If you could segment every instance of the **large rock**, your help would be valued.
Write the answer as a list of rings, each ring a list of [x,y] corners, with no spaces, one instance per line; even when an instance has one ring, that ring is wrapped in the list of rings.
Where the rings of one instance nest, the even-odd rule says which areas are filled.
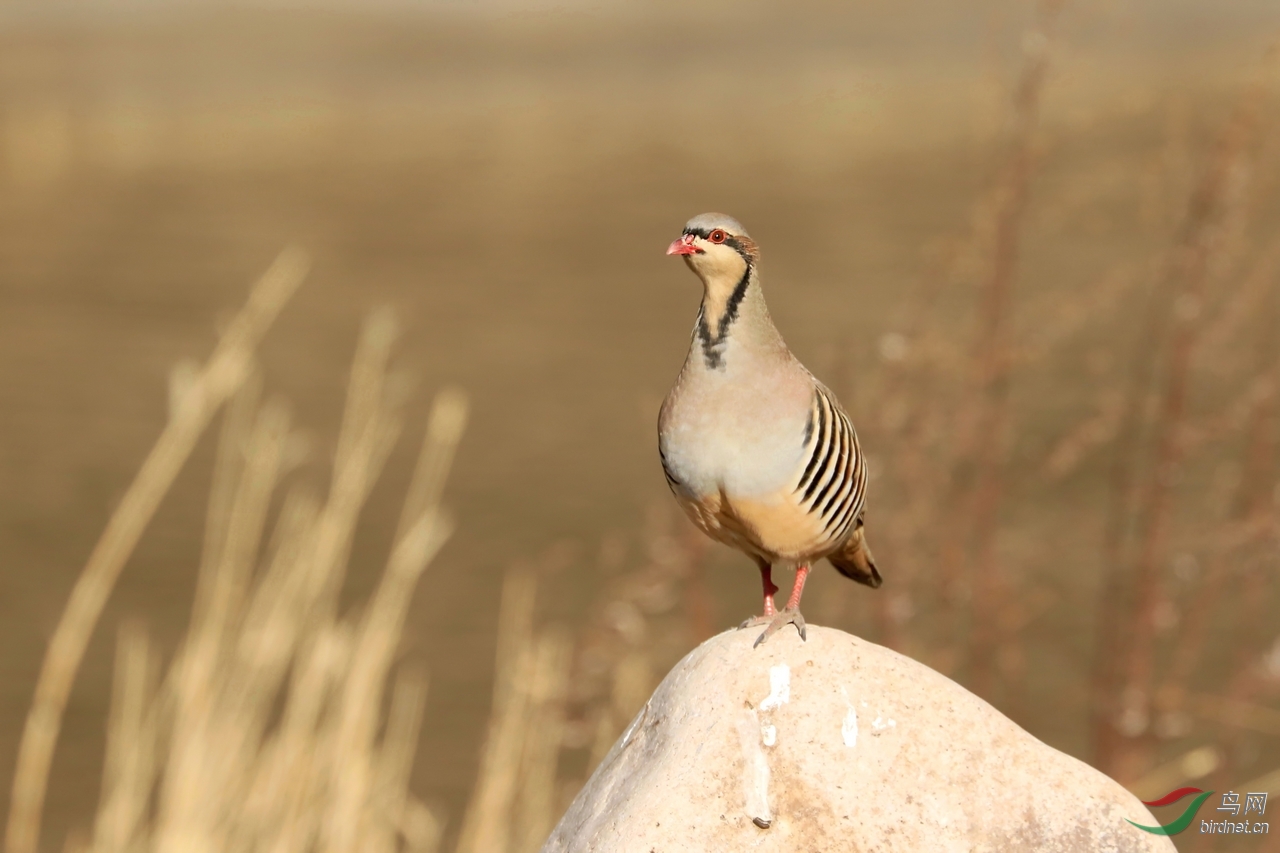
[[[1136,829],[1125,818],[1149,825],[1158,823],[1134,796],[1103,774],[1035,739],[978,697],[920,663],[837,630],[809,626],[807,644],[788,628],[753,650],[758,630],[726,632],[699,646],[674,668],[612,749],[546,842],[543,852],[632,851],[639,853],[692,853],[696,851],[938,851],[1173,851],[1171,840]]]

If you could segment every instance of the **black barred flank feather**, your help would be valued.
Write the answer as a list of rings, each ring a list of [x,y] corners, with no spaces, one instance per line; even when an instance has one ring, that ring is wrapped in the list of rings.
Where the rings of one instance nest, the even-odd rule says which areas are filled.
[[[826,533],[835,540],[843,536],[861,512],[865,498],[866,484],[866,465],[852,425],[825,388],[818,386],[815,391],[813,419],[818,421],[818,432],[810,444],[809,461],[795,489],[797,493],[802,492],[802,504],[821,519]],[[809,430],[806,437],[813,433]]]

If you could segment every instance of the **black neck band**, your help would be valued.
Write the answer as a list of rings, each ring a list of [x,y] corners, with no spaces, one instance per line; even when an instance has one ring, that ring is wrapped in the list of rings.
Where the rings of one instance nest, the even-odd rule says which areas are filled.
[[[723,347],[730,329],[737,317],[739,307],[748,290],[753,269],[751,262],[747,260],[746,268],[731,294],[718,321],[716,331],[713,336],[704,314],[700,309],[696,332],[700,342],[704,359],[708,368],[717,369],[723,366]]]

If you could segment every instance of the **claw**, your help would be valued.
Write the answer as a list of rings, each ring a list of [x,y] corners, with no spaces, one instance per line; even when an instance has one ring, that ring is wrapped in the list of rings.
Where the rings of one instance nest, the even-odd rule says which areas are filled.
[[[802,640],[807,641],[806,624],[804,618],[798,609],[784,608],[771,618],[761,617],[743,623],[743,627],[748,627],[750,623],[761,624],[767,624],[765,630],[755,642],[753,648],[757,647],[787,624],[791,624],[795,626]]]

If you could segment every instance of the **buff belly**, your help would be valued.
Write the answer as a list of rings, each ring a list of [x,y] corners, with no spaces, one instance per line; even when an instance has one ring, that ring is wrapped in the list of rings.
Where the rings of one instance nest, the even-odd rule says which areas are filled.
[[[825,556],[838,548],[841,543],[828,537],[811,515],[806,513],[784,495],[777,495],[771,500],[731,498],[723,492],[695,496],[676,490],[677,501],[694,523],[710,537],[773,564],[788,563],[794,564],[807,563]]]

